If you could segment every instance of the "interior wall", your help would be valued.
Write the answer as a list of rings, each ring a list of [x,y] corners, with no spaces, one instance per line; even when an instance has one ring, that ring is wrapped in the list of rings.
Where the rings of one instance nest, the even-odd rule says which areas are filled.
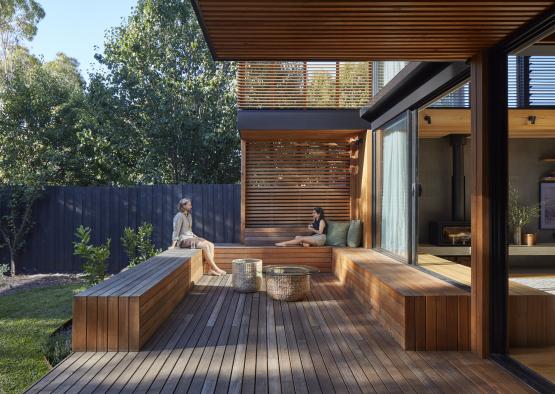
[[[418,235],[419,243],[429,243],[429,222],[434,221],[451,221],[451,202],[452,150],[448,136],[442,138],[425,138],[419,139],[418,159],[419,163],[419,181],[422,187],[422,194],[419,200],[419,214]],[[470,222],[470,178],[465,176],[465,206],[466,220]],[[470,149],[470,140],[464,146],[464,173],[469,175],[471,170]]]
[[[429,243],[429,221],[451,220],[451,191],[452,157],[451,147],[448,138],[424,138],[419,140],[419,177],[422,188],[422,195],[419,201],[419,243]],[[509,176],[510,184],[519,190],[520,202],[527,205],[539,204],[539,184],[542,177],[548,175],[555,170],[555,164],[542,162],[540,158],[551,157],[555,158],[555,139],[509,139]],[[523,228],[523,232],[537,233],[539,243],[555,243],[555,230],[539,230],[539,218]],[[468,175],[465,180],[466,190],[465,200],[467,221],[470,217],[470,180]],[[465,162],[465,174],[470,174],[470,141],[464,146]]]
[[[509,142],[509,179],[510,185],[518,190],[521,204],[531,205],[540,203],[539,188],[539,184],[542,177],[550,174],[555,171],[555,163],[548,163],[540,161],[542,158],[551,157],[555,158],[555,139],[511,139]],[[549,243],[555,242],[555,230],[539,230],[539,217],[538,219],[523,227],[523,232],[527,232],[536,233],[538,242]]]

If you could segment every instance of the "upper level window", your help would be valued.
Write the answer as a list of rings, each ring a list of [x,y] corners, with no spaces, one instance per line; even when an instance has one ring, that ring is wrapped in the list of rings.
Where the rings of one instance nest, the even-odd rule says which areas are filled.
[[[405,67],[408,62],[402,61],[377,61],[373,63],[373,79],[372,92],[374,96],[401,71]]]

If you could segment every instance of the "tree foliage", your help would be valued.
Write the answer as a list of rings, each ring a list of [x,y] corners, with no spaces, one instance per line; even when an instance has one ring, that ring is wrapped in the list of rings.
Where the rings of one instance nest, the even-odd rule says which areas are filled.
[[[96,57],[108,70],[106,81],[115,91],[116,96],[123,100],[124,115],[129,134],[135,136],[129,142],[134,150],[139,152],[138,165],[142,170],[136,182],[153,183],[216,183],[235,182],[239,176],[239,141],[235,123],[235,65],[231,63],[217,63],[213,61],[189,1],[179,0],[140,0],[134,13],[123,26],[113,29],[108,35],[104,54]]]
[[[20,44],[23,39],[30,40],[36,35],[38,22],[45,16],[44,10],[36,0],[0,0],[0,59],[3,65],[4,74],[7,75],[11,70],[11,56],[13,51]]]
[[[97,246],[90,244],[91,240],[91,229],[88,227],[83,227],[81,224],[77,229],[75,234],[78,240],[74,243],[74,255],[78,256],[84,259],[83,270],[85,274],[85,278],[89,286],[95,285],[103,281],[107,274],[107,261],[110,256],[110,245],[111,241],[109,238],[104,244]]]
[[[9,184],[88,185],[112,184],[119,185],[149,183],[225,183],[239,181],[239,138],[235,123],[235,65],[231,63],[217,63],[212,60],[189,1],[179,0],[140,0],[129,19],[108,33],[104,53],[96,56],[103,68],[89,76],[88,84],[81,78],[76,60],[61,53],[52,61],[44,62],[20,46],[13,50],[13,73],[0,83],[0,183]],[[0,0],[0,4],[8,3],[27,4],[35,11],[27,20],[36,22],[43,15],[32,0]],[[14,19],[1,7],[1,21]],[[30,24],[23,31],[29,39],[35,32]]]

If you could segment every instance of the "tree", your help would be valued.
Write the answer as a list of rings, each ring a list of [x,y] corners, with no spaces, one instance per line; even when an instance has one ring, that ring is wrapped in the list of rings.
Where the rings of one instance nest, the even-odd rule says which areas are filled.
[[[2,208],[2,212],[0,212],[0,247],[7,247],[10,259],[10,272],[11,276],[15,276],[16,272],[16,259],[18,254],[25,245],[27,235],[31,232],[34,223],[32,219],[34,205],[41,195],[41,188],[34,186],[18,186],[0,189],[0,208]]]
[[[106,81],[115,91],[116,96],[125,102],[125,134],[132,137],[129,141],[133,149],[140,151],[137,157],[138,175],[136,182],[149,183],[209,183],[236,182],[239,178],[240,157],[239,152],[239,138],[235,123],[235,65],[231,63],[217,63],[212,60],[190,3],[182,0],[140,0],[133,14],[125,24],[112,30],[108,35],[104,54],[96,57],[107,68]]]
[[[36,0],[0,0],[0,59],[3,65],[3,71],[6,76],[11,70],[11,55],[23,39],[30,40],[36,35],[38,22],[45,16],[44,10]]]
[[[95,105],[95,93],[89,95],[85,90],[85,83],[79,72],[77,61],[60,52],[54,61],[43,63],[24,49],[19,47],[14,56],[14,70],[11,78],[6,83],[0,95],[0,183],[11,184],[87,185],[94,184],[119,183],[121,177],[119,173],[120,167],[113,154],[121,151],[112,149],[110,135],[117,135],[117,130],[104,126],[99,120],[101,116],[108,116]]]

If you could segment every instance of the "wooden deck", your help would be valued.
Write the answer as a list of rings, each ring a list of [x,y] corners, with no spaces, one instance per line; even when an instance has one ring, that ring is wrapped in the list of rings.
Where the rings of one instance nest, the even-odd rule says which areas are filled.
[[[231,290],[231,277],[203,277],[178,306],[168,320],[140,352],[78,352],[71,355],[31,388],[28,392],[204,392],[404,392],[533,392],[490,360],[482,360],[469,352],[405,352],[357,300],[352,298],[333,276],[322,274],[314,277],[310,300],[294,303],[273,302],[264,292],[244,295]]]

